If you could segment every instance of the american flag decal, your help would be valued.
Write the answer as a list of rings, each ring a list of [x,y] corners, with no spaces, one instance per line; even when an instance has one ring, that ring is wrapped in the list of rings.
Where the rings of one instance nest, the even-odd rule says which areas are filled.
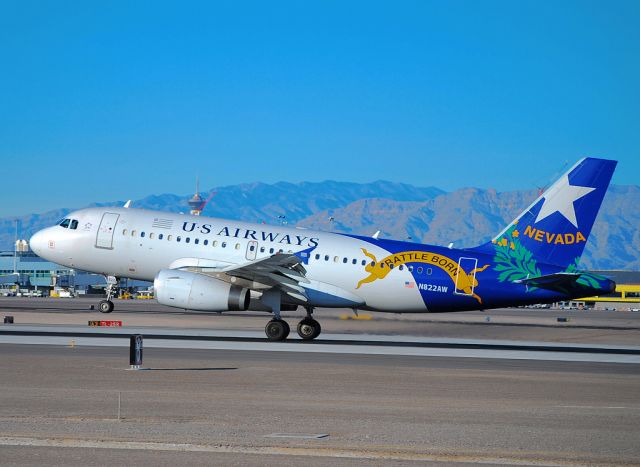
[[[165,229],[169,229],[173,226],[173,221],[168,219],[154,218],[152,225],[152,227]]]
[[[415,287],[415,283],[411,281],[405,281],[404,286],[406,288],[413,288]]]

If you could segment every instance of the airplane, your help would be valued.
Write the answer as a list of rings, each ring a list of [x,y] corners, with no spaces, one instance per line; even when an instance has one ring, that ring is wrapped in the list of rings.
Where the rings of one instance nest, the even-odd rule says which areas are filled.
[[[114,309],[113,299],[120,277],[153,281],[156,300],[161,304],[183,309],[210,312],[257,310],[271,313],[274,317],[265,326],[268,340],[281,341],[288,337],[290,328],[280,313],[305,307],[307,314],[297,325],[297,332],[303,340],[313,340],[321,334],[321,324],[313,318],[314,308],[319,307],[398,313],[450,312],[556,302],[614,292],[616,284],[608,278],[578,269],[578,263],[618,161],[584,157],[580,160],[489,242],[476,247],[459,249],[343,233],[324,232],[283,225],[276,226],[124,207],[104,207],[83,209],[71,213],[58,224],[35,233],[30,240],[31,249],[39,256],[67,267],[101,274],[107,277],[106,299],[99,303],[99,312],[108,313]]]

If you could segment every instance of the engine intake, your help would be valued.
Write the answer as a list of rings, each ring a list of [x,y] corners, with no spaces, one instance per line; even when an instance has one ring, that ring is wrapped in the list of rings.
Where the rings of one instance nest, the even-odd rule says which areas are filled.
[[[250,294],[248,289],[233,285],[206,275],[178,270],[164,269],[157,274],[154,280],[155,297],[160,304],[180,308],[202,311],[243,311],[248,309],[250,301]]]

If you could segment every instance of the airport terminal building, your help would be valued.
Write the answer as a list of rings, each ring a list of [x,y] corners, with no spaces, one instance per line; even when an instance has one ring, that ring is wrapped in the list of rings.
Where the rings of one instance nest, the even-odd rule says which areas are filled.
[[[103,294],[106,286],[106,280],[104,276],[68,268],[51,262],[39,257],[29,249],[28,243],[24,240],[18,240],[14,251],[0,251],[0,295],[15,295],[13,294],[45,296],[64,294]],[[123,279],[120,285],[122,290],[147,289],[151,284],[143,281],[131,281]]]

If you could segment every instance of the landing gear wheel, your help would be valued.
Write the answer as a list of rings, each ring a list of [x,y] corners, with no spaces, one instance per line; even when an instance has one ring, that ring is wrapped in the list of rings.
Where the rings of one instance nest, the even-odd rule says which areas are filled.
[[[312,340],[319,336],[321,332],[321,327],[319,322],[311,318],[305,318],[299,322],[297,326],[297,332],[300,337],[304,340]]]
[[[290,328],[287,322],[283,320],[279,319],[273,319],[267,323],[265,328],[265,332],[269,340],[274,341],[282,341],[286,339],[290,332]]]
[[[103,313],[110,313],[114,310],[114,305],[112,301],[108,300],[104,300],[99,302],[99,306],[98,307],[100,312]]]

